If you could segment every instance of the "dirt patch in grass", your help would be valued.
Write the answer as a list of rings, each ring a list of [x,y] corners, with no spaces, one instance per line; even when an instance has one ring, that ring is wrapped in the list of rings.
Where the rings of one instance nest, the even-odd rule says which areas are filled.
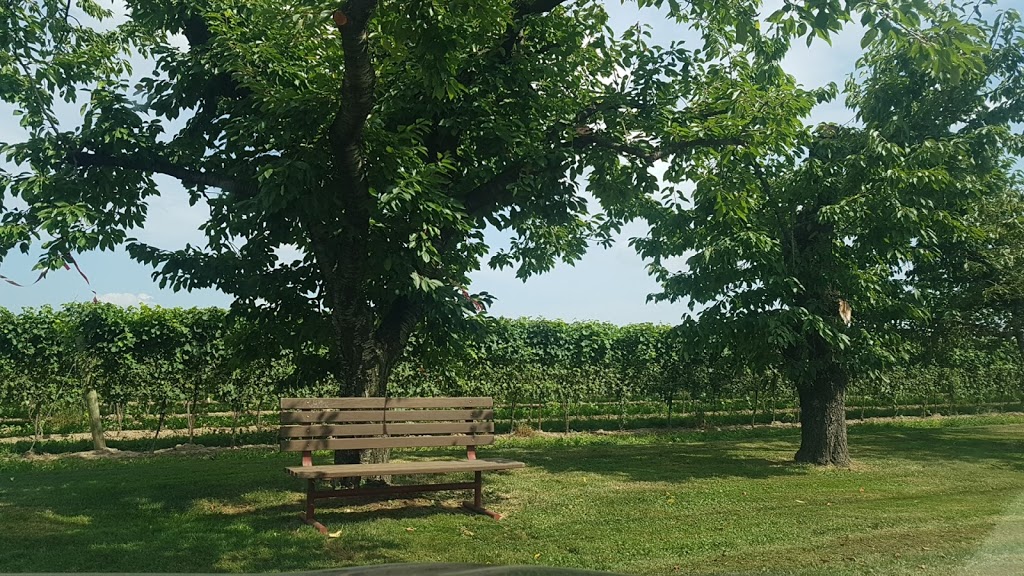
[[[110,448],[104,451],[87,451],[55,454],[30,452],[21,456],[27,461],[52,461],[62,459],[105,460],[132,459],[168,455],[182,455],[186,456],[205,455],[211,455],[226,451],[237,451],[244,447],[209,447],[197,444],[189,444],[185,443],[171,447],[148,452],[121,450]],[[252,445],[244,446],[245,449],[277,449],[276,445]]]
[[[154,435],[154,430],[125,430],[118,432],[109,430],[105,436],[107,440],[141,440],[152,439]],[[38,437],[37,442],[56,441],[60,442],[73,441],[91,440],[91,433],[87,432],[59,434],[45,434]],[[197,427],[192,430],[195,436],[216,434],[229,436],[233,433],[231,427]],[[238,434],[254,433],[278,428],[275,426],[241,426],[236,429]],[[188,438],[188,429],[163,429],[159,438],[172,437]],[[34,441],[34,436],[13,436],[0,438],[0,444],[12,444],[20,442],[30,442]]]

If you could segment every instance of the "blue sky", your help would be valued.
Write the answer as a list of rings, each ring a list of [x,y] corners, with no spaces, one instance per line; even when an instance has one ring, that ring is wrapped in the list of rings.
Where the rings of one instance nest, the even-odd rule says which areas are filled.
[[[622,324],[637,322],[676,323],[687,311],[685,304],[646,304],[646,296],[659,288],[646,272],[644,263],[627,244],[629,238],[645,235],[645,227],[637,222],[626,227],[612,248],[593,247],[575,266],[559,265],[553,271],[522,283],[511,270],[499,271],[485,269],[473,275],[472,290],[489,292],[497,297],[492,314],[512,317],[525,316],[577,320],[599,320]],[[34,257],[13,254],[0,264],[0,273],[27,286],[22,289],[0,282],[0,306],[16,308],[92,300],[94,289],[100,299],[126,305],[142,302],[164,306],[229,306],[231,297],[214,290],[179,292],[159,288],[151,278],[151,269],[132,261],[121,249],[113,252],[83,254],[77,259],[92,283],[90,287],[76,272],[59,271],[32,285]],[[148,223],[134,235],[155,246],[171,249],[204,242],[198,227],[206,219],[202,207],[189,207],[180,186],[167,177],[159,182],[166,193],[150,202]],[[817,87],[833,81],[841,85],[854,66],[859,53],[860,29],[848,29],[833,39],[832,47],[818,40],[809,49],[801,42],[787,58],[786,67],[805,87]],[[653,26],[653,43],[664,44],[685,34],[651,10],[637,11],[635,7],[612,0],[608,3],[614,28],[620,30],[641,21]],[[841,100],[817,107],[812,116],[812,122],[831,121],[846,123],[854,114],[844,107]],[[0,104],[0,142],[19,139],[20,130],[10,108]],[[498,234],[488,234],[492,246],[502,245]],[[75,107],[68,107],[67,114],[75,114]]]

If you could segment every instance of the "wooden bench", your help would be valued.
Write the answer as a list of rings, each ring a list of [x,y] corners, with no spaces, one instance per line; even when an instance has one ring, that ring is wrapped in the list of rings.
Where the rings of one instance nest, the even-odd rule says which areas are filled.
[[[282,451],[302,452],[302,465],[285,468],[290,475],[307,480],[306,505],[302,520],[326,534],[328,530],[314,518],[315,503],[317,499],[373,496],[384,498],[405,494],[444,490],[474,490],[474,501],[462,503],[470,510],[499,519],[500,515],[484,508],[482,502],[482,475],[484,471],[504,470],[524,467],[524,463],[502,459],[477,459],[475,447],[494,443],[493,400],[485,397],[419,398],[361,397],[357,398],[285,398],[281,400],[280,446]],[[313,465],[312,454],[313,450],[359,450],[380,448],[440,447],[466,446],[466,460],[440,460],[355,464]],[[317,490],[316,481],[357,477],[460,473],[475,473],[474,482],[443,483]]]

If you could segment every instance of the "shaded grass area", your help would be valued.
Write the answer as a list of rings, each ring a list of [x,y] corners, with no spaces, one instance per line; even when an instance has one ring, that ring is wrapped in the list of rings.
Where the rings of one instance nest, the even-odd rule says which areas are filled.
[[[499,523],[457,509],[463,493],[378,504],[339,505],[322,509],[321,520],[341,536],[328,540],[298,522],[302,484],[281,471],[298,457],[268,449],[243,449],[202,456],[166,456],[110,461],[0,459],[0,571],[290,571],[387,562],[460,562],[570,566],[637,574],[999,574],[999,566],[1019,566],[1024,555],[1021,520],[1024,494],[1024,418],[1004,416],[866,424],[849,429],[855,465],[850,470],[818,469],[790,463],[799,435],[793,428],[631,435],[586,435],[504,439],[481,455],[525,460],[528,469],[486,475],[485,502],[508,517]],[[402,458],[437,457],[445,452],[409,450]]]

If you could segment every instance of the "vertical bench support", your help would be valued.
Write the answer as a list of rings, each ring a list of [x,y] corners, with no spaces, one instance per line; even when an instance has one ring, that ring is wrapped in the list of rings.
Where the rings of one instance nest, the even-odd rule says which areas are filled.
[[[463,501],[463,507],[474,512],[488,516],[496,520],[500,520],[502,515],[484,508],[482,504],[482,471],[475,472],[474,491],[474,498],[473,502]]]
[[[316,481],[310,478],[307,483],[305,514],[300,516],[303,522],[316,528],[322,534],[328,534],[327,528],[321,523],[315,520],[315,503]],[[312,452],[307,450],[302,452],[302,466],[312,466]]]

